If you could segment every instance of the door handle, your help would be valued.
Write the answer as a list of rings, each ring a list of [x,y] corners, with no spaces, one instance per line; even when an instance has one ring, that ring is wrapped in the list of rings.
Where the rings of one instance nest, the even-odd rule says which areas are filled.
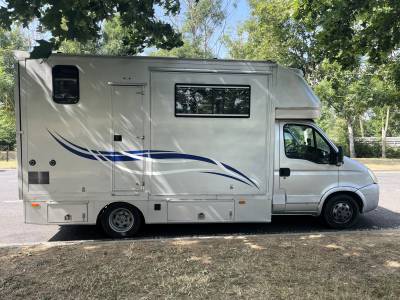
[[[114,135],[114,141],[119,142],[123,141],[122,140],[122,135]]]
[[[280,168],[279,171],[279,176],[282,177],[289,177],[290,175],[290,168]]]

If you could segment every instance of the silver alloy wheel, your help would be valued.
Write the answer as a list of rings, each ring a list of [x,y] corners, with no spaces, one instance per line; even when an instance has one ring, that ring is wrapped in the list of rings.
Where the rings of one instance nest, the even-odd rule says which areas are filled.
[[[348,203],[344,202],[340,202],[336,203],[332,210],[332,214],[335,221],[336,222],[341,224],[346,223],[351,220],[351,219],[353,215],[353,209]]]
[[[129,209],[125,208],[115,208],[110,214],[108,219],[110,228],[116,232],[123,233],[127,232],[133,228],[135,222],[133,214],[132,213]]]

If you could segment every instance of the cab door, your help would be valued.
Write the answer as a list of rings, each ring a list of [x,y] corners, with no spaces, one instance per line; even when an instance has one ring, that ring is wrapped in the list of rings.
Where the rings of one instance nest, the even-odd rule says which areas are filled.
[[[339,167],[331,163],[335,154],[335,150],[333,146],[313,123],[280,122],[280,151],[279,184],[281,190],[285,191],[286,207],[286,211],[309,212],[313,212],[317,210],[318,204],[323,194],[330,189],[338,186]]]

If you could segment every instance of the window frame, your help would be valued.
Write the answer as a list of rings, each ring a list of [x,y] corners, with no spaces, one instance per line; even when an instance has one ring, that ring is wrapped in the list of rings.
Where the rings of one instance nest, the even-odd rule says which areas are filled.
[[[187,118],[250,118],[251,114],[251,85],[241,84],[206,84],[186,83],[175,83],[174,90],[174,113],[175,117],[182,118],[180,117]],[[227,88],[231,87],[238,88],[247,88],[249,91],[249,109],[248,114],[244,115],[245,114],[187,114],[177,113],[177,86],[198,87],[223,87]]]
[[[56,65],[52,66],[52,97],[54,102],[58,104],[67,105],[71,105],[79,103],[80,99],[80,81],[79,68],[75,65]],[[77,79],[76,77],[77,85],[77,96],[73,98],[62,98],[65,99],[71,99],[68,101],[63,101],[58,98],[55,97],[55,77],[56,79],[55,72],[55,68],[57,68],[58,67],[64,67],[75,68],[77,72]]]
[[[336,148],[324,134],[315,126],[311,124],[307,123],[284,123],[282,127],[282,135],[283,151],[287,159],[294,159],[308,161],[316,164],[325,165],[330,165],[334,163],[332,161],[333,157],[333,153],[337,153],[337,149]],[[320,135],[322,139],[326,142],[329,147],[331,152],[330,153],[329,162],[327,163],[315,162],[317,161],[310,160],[303,158],[292,158],[287,156],[286,152],[286,148],[284,136],[284,128],[286,125],[291,126],[289,125],[300,126],[307,126],[311,128],[312,128],[313,132],[314,146],[315,149],[317,149],[316,138],[316,132]]]

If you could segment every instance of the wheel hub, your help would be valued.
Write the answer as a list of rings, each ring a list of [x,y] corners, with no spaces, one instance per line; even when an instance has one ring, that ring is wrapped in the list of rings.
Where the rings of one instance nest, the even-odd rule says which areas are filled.
[[[116,208],[110,213],[109,218],[109,224],[112,229],[117,232],[123,233],[124,232],[128,232],[134,225],[134,217],[132,213],[129,209],[123,208]]]
[[[353,215],[353,209],[348,203],[340,202],[338,204],[337,202],[333,208],[332,213],[335,222],[340,223],[344,223],[349,222]]]

